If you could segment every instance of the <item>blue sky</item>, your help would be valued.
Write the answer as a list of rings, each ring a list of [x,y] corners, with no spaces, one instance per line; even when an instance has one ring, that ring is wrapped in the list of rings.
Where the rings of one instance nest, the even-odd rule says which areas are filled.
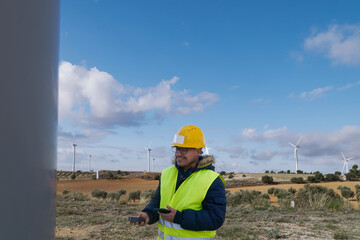
[[[203,130],[210,153],[215,156],[217,171],[256,172],[288,170],[295,171],[294,149],[288,143],[296,143],[301,136],[299,153],[299,169],[308,172],[319,171],[326,173],[341,171],[344,163],[341,152],[347,157],[356,157],[350,161],[350,166],[360,163],[360,115],[358,111],[360,87],[360,23],[358,11],[360,5],[358,1],[194,1],[158,1],[62,0],[60,26],[58,169],[71,170],[73,159],[72,141],[78,144],[76,155],[76,170],[88,171],[91,154],[91,168],[95,170],[148,170],[147,146],[151,148],[151,170],[160,171],[171,164],[172,154],[170,145],[176,131],[184,125],[191,124],[198,126]]]

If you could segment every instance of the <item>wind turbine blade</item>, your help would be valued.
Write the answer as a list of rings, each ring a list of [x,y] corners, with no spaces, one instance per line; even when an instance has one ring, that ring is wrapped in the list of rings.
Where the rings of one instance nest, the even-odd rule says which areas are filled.
[[[354,159],[354,157],[351,157],[346,160],[349,160]]]
[[[302,136],[301,136],[296,145],[297,146],[300,142],[302,138]]]
[[[297,147],[293,144],[289,142],[289,143],[292,147],[296,148]]]
[[[341,152],[343,159],[346,160],[346,158],[343,153],[344,152]]]

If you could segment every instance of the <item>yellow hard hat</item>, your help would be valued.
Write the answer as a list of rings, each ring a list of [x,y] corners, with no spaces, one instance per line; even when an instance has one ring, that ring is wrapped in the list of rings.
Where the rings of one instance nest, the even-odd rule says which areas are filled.
[[[204,136],[201,130],[197,127],[193,125],[187,125],[180,128],[180,129],[175,135],[173,140],[172,145],[179,147],[192,148],[197,148],[195,149],[204,148],[206,145]]]

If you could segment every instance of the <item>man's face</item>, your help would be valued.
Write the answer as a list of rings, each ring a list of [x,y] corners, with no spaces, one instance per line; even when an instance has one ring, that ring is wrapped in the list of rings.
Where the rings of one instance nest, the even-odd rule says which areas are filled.
[[[198,161],[199,161],[199,157],[201,153],[201,149],[187,148],[181,148],[177,147],[175,151],[175,153],[176,161],[178,166],[183,168],[185,172],[189,167],[195,167]]]

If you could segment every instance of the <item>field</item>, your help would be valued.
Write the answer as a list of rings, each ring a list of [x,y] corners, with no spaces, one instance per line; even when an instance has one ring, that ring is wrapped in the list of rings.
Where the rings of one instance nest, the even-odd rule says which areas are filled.
[[[134,215],[146,205],[146,199],[134,202],[128,201],[126,195],[118,202],[107,199],[97,199],[90,196],[93,189],[100,189],[110,193],[124,188],[128,192],[139,190],[156,189],[158,181],[135,178],[125,178],[127,179],[74,180],[58,181],[57,188],[57,217],[56,240],[73,239],[155,239],[157,232],[156,224],[142,228],[130,225],[127,221],[127,217]],[[305,209],[285,207],[276,207],[278,199],[271,197],[272,206],[265,209],[248,206],[228,206],[225,224],[218,230],[217,239],[360,239],[360,216],[355,199],[349,202],[357,209],[347,208],[336,211],[320,209]],[[276,185],[260,185],[261,175],[243,174],[235,174],[235,178],[229,179],[225,176],[227,182],[244,180],[249,184],[253,183],[257,186],[246,186],[227,188],[232,194],[241,190],[256,190],[266,193],[270,187],[287,189],[291,187],[298,189],[303,188],[304,184],[289,184],[289,177],[283,176],[281,180],[273,179],[281,183]],[[317,183],[321,185],[333,189],[338,192],[337,186],[347,186],[354,190],[354,186],[360,182],[347,182]],[[67,194],[62,194],[63,190],[74,191]]]

